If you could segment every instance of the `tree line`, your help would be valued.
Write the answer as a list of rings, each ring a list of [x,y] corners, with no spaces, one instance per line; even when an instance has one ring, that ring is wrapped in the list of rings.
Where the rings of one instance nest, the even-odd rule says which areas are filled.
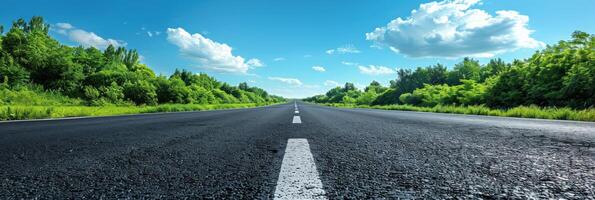
[[[219,81],[203,73],[197,74],[184,70],[176,70],[171,76],[157,75],[146,65],[139,61],[138,51],[110,45],[103,51],[93,47],[73,47],[61,44],[49,35],[50,25],[44,22],[43,17],[32,17],[28,23],[23,19],[19,19],[13,22],[9,30],[4,35],[4,28],[0,26],[0,89],[15,91],[24,90],[48,91],[57,92],[70,98],[83,99],[88,105],[122,104],[151,105],[169,103],[189,104],[254,103],[268,103],[285,101],[282,97],[269,94],[261,88],[247,86],[245,82],[235,86]]]
[[[430,107],[438,105],[484,105],[494,108],[507,108],[534,105],[542,107],[568,107],[577,109],[592,108],[595,100],[595,38],[593,34],[575,31],[569,41],[561,41],[554,45],[549,45],[543,50],[535,52],[530,58],[507,63],[500,59],[491,59],[486,65],[481,65],[478,61],[471,58],[465,58],[451,69],[440,64],[424,67],[419,67],[414,70],[406,69],[397,70],[397,79],[390,81],[390,87],[383,87],[378,82],[374,81],[362,91],[355,88],[352,83],[347,83],[342,87],[333,88],[325,94],[309,97],[304,100],[319,103],[342,103],[368,105],[404,104]]]

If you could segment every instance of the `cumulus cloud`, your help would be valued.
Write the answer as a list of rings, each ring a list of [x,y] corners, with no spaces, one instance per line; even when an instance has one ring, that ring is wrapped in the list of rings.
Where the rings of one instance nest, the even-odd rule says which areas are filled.
[[[79,29],[68,23],[56,23],[54,29],[58,33],[66,36],[72,41],[76,42],[81,45],[85,47],[94,47],[100,49],[104,49],[111,45],[116,46],[114,47],[126,46],[126,43],[120,40],[112,39],[105,39],[92,32],[84,31],[86,30]]]
[[[366,34],[366,39],[374,42],[374,46],[387,47],[393,51],[412,57],[439,57],[454,58],[466,56],[479,57],[490,57],[496,54],[521,48],[539,48],[545,44],[530,37],[533,31],[528,29],[527,25],[529,20],[528,16],[522,15],[515,11],[497,11],[494,17],[483,10],[471,8],[481,0],[444,0],[444,1],[421,4],[418,10],[413,10],[410,16],[405,19],[399,18],[394,19],[385,26],[377,28],[373,31]]]
[[[383,66],[369,65],[367,67],[365,66],[358,66],[360,73],[370,75],[388,75],[396,73],[394,72],[396,71],[391,68]]]
[[[56,23],[56,27],[60,29],[66,29],[64,30],[72,29],[75,27],[68,23]]]
[[[324,86],[331,87],[337,87],[341,85],[337,82],[332,80],[327,80],[324,82]]]
[[[314,66],[311,68],[315,71],[320,72],[324,72],[327,70],[322,66]]]
[[[354,45],[350,44],[347,45],[333,49],[330,49],[324,52],[328,53],[326,54],[341,54],[356,53],[360,53],[360,52]]]
[[[276,57],[278,58],[274,58],[273,61],[278,62],[278,61],[282,61],[287,60],[283,57]]]
[[[264,65],[265,64],[258,59],[254,58],[252,59],[251,59],[246,62],[249,66],[254,67],[263,67]]]
[[[268,77],[269,80],[279,81],[284,83],[296,86],[300,86],[304,84],[298,79],[294,78],[276,77]]]
[[[199,65],[198,67],[203,69],[222,72],[246,74],[251,67],[257,67],[258,64],[263,64],[257,59],[251,59],[246,62],[244,58],[240,56],[234,56],[232,53],[232,48],[226,44],[217,42],[205,37],[198,33],[190,34],[182,28],[167,28],[167,40],[178,47],[181,54],[193,60],[197,61]]]

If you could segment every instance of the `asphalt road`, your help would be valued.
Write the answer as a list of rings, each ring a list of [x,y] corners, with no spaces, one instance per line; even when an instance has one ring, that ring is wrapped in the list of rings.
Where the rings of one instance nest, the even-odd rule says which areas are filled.
[[[315,198],[327,199],[412,198],[539,198],[595,199],[595,123],[460,115],[359,109],[343,109],[326,107],[298,102],[250,109],[156,114],[62,120],[0,123],[0,199],[60,199],[167,198],[171,199],[196,198],[224,199]]]

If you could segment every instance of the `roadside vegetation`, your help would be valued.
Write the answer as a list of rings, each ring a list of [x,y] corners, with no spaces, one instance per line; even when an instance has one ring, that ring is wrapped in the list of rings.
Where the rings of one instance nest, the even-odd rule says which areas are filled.
[[[140,62],[140,57],[136,50],[128,50],[123,47],[108,46],[104,51],[91,47],[72,47],[61,44],[49,35],[50,25],[45,23],[42,17],[34,17],[28,22],[20,18],[12,23],[12,27],[4,34],[4,28],[0,26],[0,120],[26,119],[35,118],[87,116],[99,116],[140,113],[241,108],[285,102],[284,98],[269,94],[261,88],[251,87],[244,83],[234,86],[221,82],[206,74],[195,74],[185,70],[176,70],[171,76],[157,75],[146,65]]]
[[[567,41],[561,41],[533,54],[530,58],[523,60],[515,60],[511,63],[507,63],[499,59],[493,59],[483,66],[476,60],[467,57],[450,69],[440,64],[424,67],[419,67],[415,70],[403,69],[398,70],[396,79],[390,82],[390,87],[385,87],[374,81],[362,91],[354,87],[354,83],[346,83],[344,87],[337,87],[332,89],[325,94],[306,98],[305,101],[343,107],[357,107],[399,110],[487,115],[536,118],[595,121],[595,109],[593,105],[595,100],[595,36],[584,32],[577,31],[572,34],[572,39]]]

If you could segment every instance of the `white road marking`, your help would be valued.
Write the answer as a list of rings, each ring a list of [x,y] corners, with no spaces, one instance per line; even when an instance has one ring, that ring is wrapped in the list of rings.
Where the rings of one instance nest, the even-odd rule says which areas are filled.
[[[288,141],[277,183],[275,190],[274,199],[327,199],[324,192],[316,167],[307,139],[301,138],[294,138],[288,140]]]
[[[301,120],[300,116],[294,116],[292,122],[292,123],[297,124],[295,123],[300,124],[301,124]]]
[[[299,111],[297,110],[296,109],[295,114],[299,114]]]

